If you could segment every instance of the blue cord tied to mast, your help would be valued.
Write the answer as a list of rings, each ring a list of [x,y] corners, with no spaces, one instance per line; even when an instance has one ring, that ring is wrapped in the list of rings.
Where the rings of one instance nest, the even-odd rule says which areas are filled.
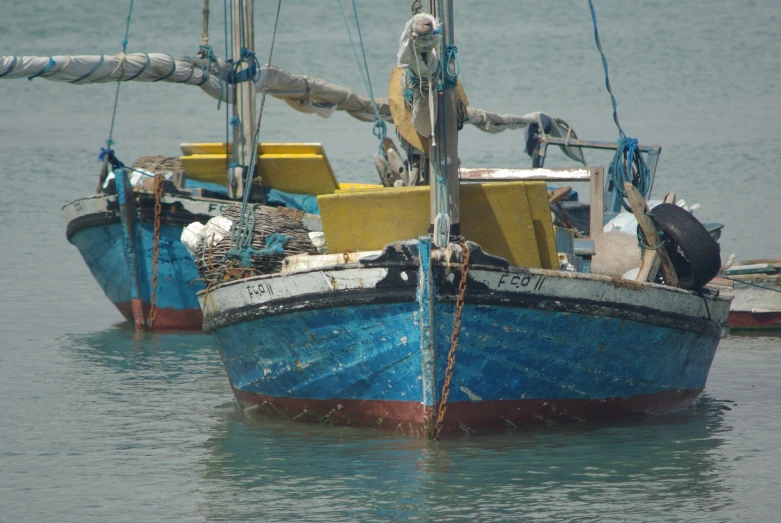
[[[626,202],[626,192],[623,186],[624,181],[632,183],[645,198],[649,190],[651,176],[650,171],[638,149],[638,140],[627,136],[622,129],[618,119],[617,110],[617,102],[610,85],[607,60],[602,48],[598,32],[596,14],[592,0],[588,0],[593,22],[595,43],[601,55],[605,76],[605,85],[610,96],[613,108],[613,118],[620,135],[617,141],[618,147],[611,163],[611,169],[614,188],[621,199],[622,206],[628,211],[632,209]]]
[[[98,160],[102,162],[108,160],[108,161],[112,168],[112,171],[120,168],[125,167],[123,163],[116,158],[114,150],[110,148],[111,144],[108,143],[108,139],[107,142],[107,147],[101,147],[100,152],[98,156]]]
[[[257,82],[260,78],[261,70],[260,65],[255,53],[250,51],[246,47],[241,47],[239,60],[235,62],[232,69],[227,78],[227,83],[237,84],[246,81],[250,81]],[[248,66],[245,70],[240,70],[241,66],[246,63]]]
[[[458,50],[455,45],[451,44],[452,45],[447,45],[445,53],[443,55],[443,68],[442,80],[439,86],[439,91],[443,91],[455,87],[457,84],[458,75],[460,74],[460,65],[457,54]],[[452,62],[454,69],[452,72],[450,65]]]
[[[266,248],[258,250],[254,249],[251,243],[255,226],[257,204],[249,205],[249,201],[257,159],[257,151],[259,143],[259,136],[267,91],[269,74],[267,75],[263,86],[257,122],[251,144],[250,164],[244,174],[244,188],[241,207],[241,215],[238,225],[234,224],[231,230],[230,248],[226,254],[226,258],[240,259],[243,267],[250,268],[252,256],[265,256],[284,252],[284,244],[289,240],[288,236],[277,233],[271,235],[265,239]],[[271,66],[281,8],[282,0],[278,0],[276,14],[267,64]],[[246,58],[251,57],[255,64],[258,63],[255,55],[244,48],[241,49],[242,56]],[[259,76],[260,71],[258,66],[257,72]]]

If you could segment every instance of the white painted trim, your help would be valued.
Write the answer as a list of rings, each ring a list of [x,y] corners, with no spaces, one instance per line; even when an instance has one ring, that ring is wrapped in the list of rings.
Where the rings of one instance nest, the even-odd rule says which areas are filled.
[[[686,291],[658,285],[639,284],[628,280],[620,280],[619,285],[611,279],[581,274],[573,274],[551,271],[493,271],[473,269],[469,273],[470,279],[485,285],[493,292],[508,292],[513,294],[536,295],[573,300],[586,300],[614,305],[638,306],[681,315],[708,318],[708,312],[715,321],[726,321],[731,293],[725,293],[724,297],[709,298],[707,309],[703,298]]]
[[[459,172],[461,180],[512,181],[537,180],[562,181],[581,181],[586,182],[590,180],[595,169],[602,169],[600,168],[461,168]]]
[[[612,279],[603,276],[534,269],[500,269],[490,270],[474,268],[469,273],[470,281],[483,284],[491,291],[544,296],[548,298],[600,302],[610,306],[622,306],[645,307],[662,312],[705,319],[709,317],[718,323],[726,324],[732,292],[723,292],[718,296],[703,297],[684,290],[654,284]],[[293,273],[283,273],[252,278],[219,286],[207,293],[203,290],[199,294],[199,300],[205,315],[228,312],[233,309],[254,305],[261,305],[275,300],[324,293],[334,290],[351,290],[372,288],[387,275],[389,269],[373,267],[359,267],[341,270],[327,269]],[[203,307],[208,293],[208,308]]]
[[[773,290],[763,289],[736,281],[734,283],[734,291],[735,297],[731,305],[730,310],[734,312],[781,312],[781,280],[759,282],[758,284]],[[751,280],[754,284],[757,280]]]
[[[213,217],[221,215],[231,202],[223,200],[200,198],[190,198],[181,196],[169,195],[163,195],[162,202],[167,204],[178,203],[182,205],[183,210],[198,215],[208,215]],[[62,211],[68,224],[75,219],[87,215],[107,212],[108,203],[116,201],[117,195],[96,195],[90,197],[78,199],[64,206]]]
[[[280,274],[251,278],[219,287],[208,292],[204,291],[199,292],[198,298],[205,315],[216,312],[220,313],[253,305],[261,306],[272,301],[299,296],[327,293],[331,291],[354,290],[374,288],[388,273],[388,269],[371,267],[337,270],[317,270],[306,272]]]

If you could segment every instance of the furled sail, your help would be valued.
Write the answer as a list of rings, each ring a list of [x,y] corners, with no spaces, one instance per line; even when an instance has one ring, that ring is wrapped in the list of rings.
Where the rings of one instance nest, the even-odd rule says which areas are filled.
[[[24,56],[0,56],[0,79],[35,78],[66,82],[78,85],[122,81],[156,82],[160,81],[198,86],[213,98],[232,104],[232,90],[228,86],[233,80],[230,64],[222,61],[190,57],[177,58],[161,53],[121,53],[116,55],[66,55],[46,57]],[[344,111],[357,119],[368,122],[374,121],[374,110],[368,98],[354,94],[350,89],[332,84],[318,78],[293,74],[276,67],[262,66],[254,77],[259,93],[267,86],[268,94],[284,101],[298,111],[327,118],[336,110]],[[497,133],[507,130],[520,129],[539,122],[541,113],[537,112],[524,115],[499,114],[469,107],[467,122],[486,132]],[[567,122],[558,118],[550,117],[556,124],[550,133],[558,137],[568,134],[573,138],[577,136]],[[382,120],[393,122],[387,99],[375,99]],[[583,155],[577,147],[562,147],[566,155],[577,161],[583,162]]]

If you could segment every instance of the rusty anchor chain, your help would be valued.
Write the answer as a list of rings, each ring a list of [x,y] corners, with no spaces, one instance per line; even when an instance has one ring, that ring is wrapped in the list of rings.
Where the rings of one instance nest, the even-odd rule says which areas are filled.
[[[459,283],[453,330],[451,336],[451,342],[448,357],[448,363],[445,375],[434,433],[433,439],[438,440],[441,432],[446,410],[455,359],[456,349],[458,345],[460,328],[468,275],[469,269],[469,262],[470,254],[466,242],[462,241],[458,243],[462,249],[461,278]]]
[[[154,220],[154,237],[152,255],[153,253],[152,266],[152,277],[150,281],[150,306],[148,324],[148,330],[154,330],[156,315],[156,305],[157,299],[158,277],[159,251],[160,227],[161,212],[162,210],[161,202],[163,191],[164,179],[162,174],[156,174],[155,195]]]

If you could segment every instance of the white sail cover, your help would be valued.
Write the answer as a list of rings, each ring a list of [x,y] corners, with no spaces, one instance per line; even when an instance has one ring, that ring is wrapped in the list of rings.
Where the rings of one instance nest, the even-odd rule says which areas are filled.
[[[25,56],[0,56],[0,79],[37,78],[71,83],[76,85],[122,81],[156,82],[161,81],[198,86],[213,98],[231,103],[232,91],[227,84],[228,69],[224,62],[210,63],[197,57],[174,58],[163,53],[121,53],[116,55],[67,55],[47,57]],[[284,101],[298,111],[328,118],[335,110],[344,111],[357,119],[368,122],[374,121],[374,110],[368,98],[354,94],[350,89],[332,84],[318,78],[293,74],[276,67],[262,66],[256,85],[260,93],[266,86],[269,94]],[[540,121],[540,112],[524,115],[499,114],[469,107],[467,122],[486,132],[494,134],[507,130],[520,129]],[[554,124],[549,131],[550,135],[577,137],[571,126],[560,118],[550,117]],[[382,120],[393,123],[389,106],[386,99],[375,99]],[[572,159],[585,164],[580,148],[563,147],[564,152]]]
[[[397,60],[397,66],[403,69],[409,69],[418,80],[420,85],[412,89],[413,95],[411,111],[411,120],[416,132],[422,136],[427,138],[432,135],[433,129],[436,124],[436,103],[434,103],[434,93],[428,86],[437,82],[437,71],[440,59],[439,51],[436,45],[437,41],[434,37],[435,31],[439,31],[440,25],[438,20],[430,14],[422,13],[414,15],[407,23],[400,38]]]

